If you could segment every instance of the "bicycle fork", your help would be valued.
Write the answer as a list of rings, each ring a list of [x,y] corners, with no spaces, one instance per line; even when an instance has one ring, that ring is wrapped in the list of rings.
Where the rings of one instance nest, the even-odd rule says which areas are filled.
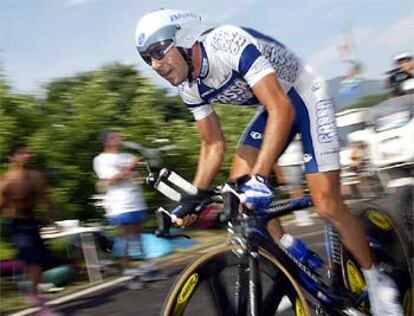
[[[243,315],[256,316],[260,315],[261,307],[262,289],[262,285],[259,266],[259,256],[257,247],[253,246],[254,249],[247,250],[244,255],[243,262],[238,265],[238,270],[235,291],[236,315]],[[247,246],[252,248],[252,245]]]
[[[258,249],[252,249],[248,256],[249,276],[249,307],[250,305],[249,311],[251,316],[255,316],[260,314],[261,309],[262,287],[259,266],[259,258]]]

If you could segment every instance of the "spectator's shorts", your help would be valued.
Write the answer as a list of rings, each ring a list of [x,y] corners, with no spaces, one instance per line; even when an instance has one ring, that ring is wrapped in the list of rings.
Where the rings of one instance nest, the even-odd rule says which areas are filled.
[[[39,224],[37,220],[33,219],[17,218],[8,220],[6,224],[10,239],[12,243],[16,248],[18,252],[18,258],[24,262],[28,264],[41,264],[45,262],[46,250],[42,239],[41,238],[39,230]]]
[[[137,211],[133,212],[130,212],[121,214],[114,216],[109,217],[109,220],[110,224],[116,226],[130,224],[139,224],[143,222],[147,219],[147,215],[146,211]]]

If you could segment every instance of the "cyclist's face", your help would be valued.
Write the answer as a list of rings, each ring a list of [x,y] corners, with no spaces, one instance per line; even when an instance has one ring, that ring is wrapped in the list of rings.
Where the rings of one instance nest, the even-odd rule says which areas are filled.
[[[404,71],[408,72],[412,72],[414,69],[414,61],[411,59],[410,59],[406,58],[408,59],[404,59],[400,61],[399,62],[400,66]]]
[[[168,81],[174,86],[181,84],[187,77],[188,70],[188,66],[184,59],[176,47],[174,46],[165,54],[163,58],[159,60],[152,58],[151,63],[151,67],[161,76]]]

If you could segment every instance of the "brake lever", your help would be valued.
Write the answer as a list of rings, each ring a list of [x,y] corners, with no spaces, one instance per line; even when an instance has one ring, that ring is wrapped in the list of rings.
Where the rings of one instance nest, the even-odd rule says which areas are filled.
[[[188,235],[182,234],[172,234],[171,235],[170,230],[173,224],[178,222],[182,220],[175,215],[170,213],[166,210],[164,208],[160,207],[160,208],[156,210],[156,215],[159,229],[155,232],[156,236],[159,237],[168,239],[172,239],[182,237],[184,237],[188,239],[192,239]]]
[[[172,219],[171,214],[170,214],[163,208],[161,207],[156,210],[156,215],[158,227],[159,229],[157,230],[158,234],[163,235],[167,235],[171,232],[169,232],[172,225]]]
[[[158,178],[157,174],[153,173],[154,172],[149,171],[149,173],[146,179],[147,184],[151,186],[151,187],[155,187],[153,186],[155,185],[157,181],[157,176]]]
[[[227,183],[221,188],[221,192],[224,193],[231,193],[239,199],[240,203],[245,203],[245,202],[247,198],[245,194],[243,193],[239,193],[233,188],[228,184]]]

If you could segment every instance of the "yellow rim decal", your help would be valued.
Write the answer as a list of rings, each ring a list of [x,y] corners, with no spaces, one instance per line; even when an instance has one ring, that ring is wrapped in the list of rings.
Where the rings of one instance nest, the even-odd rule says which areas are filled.
[[[365,287],[365,283],[361,273],[358,270],[354,264],[351,260],[348,260],[346,264],[348,282],[352,293],[358,294],[362,292]]]
[[[371,210],[367,212],[368,219],[375,225],[383,230],[387,231],[392,229],[392,222],[388,216],[380,212]]]
[[[188,279],[183,286],[181,291],[179,295],[177,300],[177,304],[182,304],[186,302],[189,298],[193,292],[196,286],[199,279],[199,275],[197,273],[193,273]]]
[[[296,297],[295,304],[295,312],[296,316],[306,316],[305,310],[304,309],[302,303],[298,297]]]
[[[403,305],[404,315],[412,315],[412,290],[410,289],[406,291],[403,297]]]

